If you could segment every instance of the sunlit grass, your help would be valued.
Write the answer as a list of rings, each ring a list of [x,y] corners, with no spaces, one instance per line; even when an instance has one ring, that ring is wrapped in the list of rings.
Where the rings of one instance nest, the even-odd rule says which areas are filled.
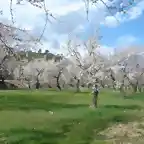
[[[91,103],[91,97],[88,92],[78,93],[67,91],[60,92],[56,91],[48,91],[44,90],[36,91],[37,90],[29,91],[24,90],[14,91],[0,91],[0,143],[8,142],[10,144],[101,144],[108,143],[104,137],[99,137],[98,133],[112,124],[120,122],[122,123],[126,123],[130,121],[139,120],[143,115],[144,103],[143,98],[141,98],[143,94],[134,97],[135,96],[124,99],[118,92],[102,91],[99,97],[99,107],[95,110],[88,107]]]

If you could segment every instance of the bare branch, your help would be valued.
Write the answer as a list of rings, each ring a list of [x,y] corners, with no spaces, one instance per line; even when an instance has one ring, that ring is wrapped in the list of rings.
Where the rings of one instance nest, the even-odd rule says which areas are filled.
[[[13,0],[10,0],[10,11],[12,23],[14,24],[14,18],[12,4],[13,6]]]

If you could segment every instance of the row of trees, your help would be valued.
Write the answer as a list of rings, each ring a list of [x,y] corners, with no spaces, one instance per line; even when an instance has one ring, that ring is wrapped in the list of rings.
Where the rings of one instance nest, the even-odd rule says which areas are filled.
[[[0,23],[0,81],[2,85],[6,85],[4,83],[5,80],[17,80],[25,84],[30,88],[34,85],[38,88],[45,84],[49,87],[57,86],[61,91],[63,87],[72,86],[76,86],[76,91],[80,91],[80,87],[89,87],[95,83],[97,83],[104,88],[106,86],[115,89],[119,88],[123,93],[127,87],[131,87],[135,93],[138,88],[140,92],[143,84],[143,65],[140,63],[143,59],[142,54],[136,55],[137,51],[133,54],[129,52],[125,51],[125,55],[120,53],[109,57],[109,58],[98,53],[96,51],[100,46],[98,42],[99,37],[94,38],[94,37],[84,42],[76,39],[70,40],[66,43],[65,47],[68,51],[68,58],[61,55],[55,55],[46,51],[43,54],[40,49],[37,56],[29,50],[37,47],[39,48],[40,41],[43,35],[48,19],[47,20],[44,28],[42,33],[39,38],[35,38],[29,35],[28,31],[18,28],[14,26],[12,5],[12,0],[10,4],[11,17],[13,25],[7,25],[3,23]],[[25,1],[29,2],[32,6],[43,9],[47,16],[55,18],[46,7],[44,0],[17,0],[18,5]],[[135,60],[132,64],[129,63],[130,59],[136,57],[141,57],[140,61]],[[85,3],[88,9],[90,1],[88,0],[86,0]],[[101,1],[109,10],[110,8],[105,2]],[[85,53],[83,56],[80,51],[81,48]],[[24,57],[20,53],[21,49],[23,51]],[[97,1],[91,1],[93,3],[97,3]],[[21,36],[26,35],[28,36]]]
[[[9,46],[5,41],[1,41],[0,56],[0,62],[1,60],[0,69],[0,77],[1,85],[4,86],[4,80],[16,80],[20,81],[26,85],[24,86],[30,88],[35,86],[38,90],[40,86],[53,87],[57,87],[60,91],[64,88],[72,87],[76,87],[76,91],[79,92],[81,87],[89,87],[96,83],[103,87],[110,87],[114,89],[114,90],[119,89],[125,96],[125,92],[129,87],[133,92],[137,92],[138,89],[141,93],[143,86],[144,82],[143,75],[144,74],[143,55],[142,51],[139,51],[138,46],[136,49],[132,48],[127,48],[123,53],[117,53],[108,57],[101,54],[97,52],[97,49],[101,47],[98,44],[98,40],[95,38],[90,38],[86,43],[76,40],[70,40],[66,43],[65,47],[68,51],[68,57],[60,57],[58,61],[56,61],[53,59],[37,58],[36,56],[34,59],[23,61],[18,56],[19,52],[15,51],[15,49]],[[79,50],[81,50],[85,51],[84,55],[81,54]],[[132,50],[135,53],[131,53]],[[14,38],[14,42],[16,41]]]
[[[67,89],[71,87],[75,87],[76,92],[80,92],[82,87],[91,88],[95,83],[104,88],[107,87],[115,90],[119,90],[125,97],[127,90],[134,92],[141,92],[143,88],[144,80],[143,73],[144,75],[144,68],[143,61],[144,59],[142,51],[138,51],[138,47],[134,48],[129,48],[123,51],[123,53],[115,53],[115,55],[105,56],[97,52],[97,49],[102,48],[99,44],[99,36],[91,38],[87,41],[83,42],[77,39],[73,39],[69,40],[64,47],[68,52],[68,56],[58,55],[54,55],[47,50],[43,54],[40,48],[42,38],[48,22],[49,20],[49,16],[56,20],[52,13],[46,8],[45,0],[17,0],[17,4],[19,5],[26,1],[32,5],[37,8],[43,9],[45,13],[46,18],[45,25],[39,38],[35,38],[34,36],[31,36],[27,30],[24,30],[14,26],[15,25],[12,5],[14,0],[10,0],[10,10],[12,25],[9,25],[1,22],[0,25],[0,88],[8,88],[6,83],[10,83],[16,87],[33,88],[39,89],[41,87],[45,87],[49,88],[56,87],[60,90]],[[118,12],[125,12],[123,7],[118,9],[114,5],[112,6],[113,0],[109,6],[102,0],[100,0],[105,6],[112,16],[111,9],[115,9],[115,13]],[[84,0],[86,8],[87,15],[88,17],[89,6],[90,2],[97,5],[98,1],[96,0]],[[32,51],[39,49],[37,53]],[[128,6],[133,4],[133,2],[128,4]],[[84,54],[80,53],[83,49]],[[1,10],[0,12],[1,16],[3,13]]]

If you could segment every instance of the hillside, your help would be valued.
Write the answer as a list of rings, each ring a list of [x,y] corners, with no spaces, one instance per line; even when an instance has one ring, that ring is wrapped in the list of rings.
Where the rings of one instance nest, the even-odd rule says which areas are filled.
[[[57,54],[59,55],[52,54],[54,53],[46,52],[41,53],[43,52],[34,52],[30,51],[24,52],[26,51],[21,51],[16,53],[20,56],[20,59],[28,59],[30,62],[30,60],[35,59],[43,58],[47,60],[53,60],[51,59],[57,60],[62,58],[64,56]]]

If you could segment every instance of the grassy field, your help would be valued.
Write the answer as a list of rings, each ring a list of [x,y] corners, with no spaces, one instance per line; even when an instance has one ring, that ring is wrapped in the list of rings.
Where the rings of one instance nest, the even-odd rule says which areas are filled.
[[[99,107],[95,110],[88,107],[91,103],[91,96],[86,92],[81,93],[67,92],[45,91],[0,91],[0,144],[6,144],[4,143],[13,144],[112,144],[115,138],[116,143],[119,144],[123,141],[127,142],[133,140],[133,143],[137,143],[144,142],[141,138],[143,134],[142,130],[144,126],[143,124],[144,108],[144,94],[137,94],[124,99],[118,92],[102,91],[99,97]],[[130,137],[125,134],[121,136],[117,135],[110,138],[106,135],[114,131],[112,126],[116,126],[123,123],[121,130],[129,124],[134,125],[132,124],[137,123],[141,130],[140,136],[134,137]],[[142,141],[136,142],[137,138],[141,139]],[[106,132],[107,128],[111,128],[111,131],[107,131]],[[130,131],[134,131],[133,129],[129,129]],[[116,131],[119,131],[118,127]]]

